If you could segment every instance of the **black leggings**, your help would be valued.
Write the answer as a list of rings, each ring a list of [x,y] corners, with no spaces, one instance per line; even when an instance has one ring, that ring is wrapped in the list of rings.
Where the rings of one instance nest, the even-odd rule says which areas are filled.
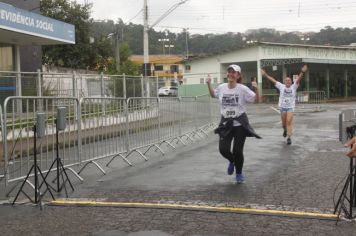
[[[245,141],[246,139],[247,131],[241,126],[236,126],[234,127],[233,127],[231,132],[225,137],[224,138],[220,137],[219,146],[219,150],[222,156],[231,162],[234,163],[236,170],[236,174],[241,174],[243,166],[244,160],[243,150]],[[232,139],[233,141],[233,149],[231,153],[231,151]]]

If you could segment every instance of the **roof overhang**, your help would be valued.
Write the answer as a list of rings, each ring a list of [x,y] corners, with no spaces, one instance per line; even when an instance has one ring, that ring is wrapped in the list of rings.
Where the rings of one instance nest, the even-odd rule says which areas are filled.
[[[73,25],[47,17],[35,13],[20,9],[4,3],[0,3],[0,43],[5,43],[19,45],[43,45],[66,44],[75,44],[75,27]]]

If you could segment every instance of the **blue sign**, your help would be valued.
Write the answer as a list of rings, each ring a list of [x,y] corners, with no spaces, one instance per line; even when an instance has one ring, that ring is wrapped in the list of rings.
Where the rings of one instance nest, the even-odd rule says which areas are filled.
[[[27,34],[44,38],[51,39],[71,44],[75,44],[75,29],[74,25],[70,24],[50,18],[31,12],[17,8],[11,5],[0,2],[0,28],[21,33]]]
[[[16,87],[14,86],[0,86],[0,91],[15,91],[16,89]]]

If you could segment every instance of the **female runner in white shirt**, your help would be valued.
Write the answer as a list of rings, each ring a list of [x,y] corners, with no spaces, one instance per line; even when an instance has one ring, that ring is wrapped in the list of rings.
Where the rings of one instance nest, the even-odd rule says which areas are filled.
[[[295,108],[295,102],[297,94],[297,90],[299,86],[300,82],[308,68],[305,64],[301,69],[301,71],[294,83],[292,83],[292,79],[290,77],[286,77],[283,84],[279,82],[269,75],[267,74],[265,70],[261,69],[262,75],[271,81],[280,92],[279,98],[279,102],[278,104],[281,116],[282,125],[283,131],[283,137],[287,137],[287,144],[289,145],[291,144],[292,128],[293,113]]]
[[[211,97],[219,98],[220,111],[222,118],[222,120],[219,127],[227,124],[228,123],[232,125],[228,127],[224,127],[224,134],[220,133],[219,148],[221,155],[229,161],[227,172],[230,176],[234,173],[234,169],[236,169],[236,179],[237,183],[244,183],[245,177],[242,173],[242,171],[244,160],[243,150],[246,137],[252,136],[260,138],[254,131],[248,122],[246,114],[246,104],[255,102],[256,93],[241,83],[242,78],[241,75],[241,68],[237,65],[234,64],[227,67],[227,74],[228,82],[220,85],[214,90],[211,85],[211,79],[206,80]],[[257,83],[255,82],[251,85],[257,90]],[[233,149],[231,153],[232,139],[233,141]]]

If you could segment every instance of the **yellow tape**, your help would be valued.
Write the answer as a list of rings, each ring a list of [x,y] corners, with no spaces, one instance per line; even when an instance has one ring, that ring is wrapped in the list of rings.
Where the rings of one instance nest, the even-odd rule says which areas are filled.
[[[60,200],[50,201],[51,204],[66,205],[77,205],[100,206],[124,206],[147,207],[165,207],[169,208],[190,209],[205,210],[226,211],[235,212],[254,213],[267,214],[286,215],[303,216],[314,217],[333,218],[337,218],[337,214],[315,213],[311,212],[291,211],[276,210],[262,209],[244,208],[232,207],[218,207],[202,205],[193,205],[175,204],[153,203],[128,202],[110,202],[88,201]]]

